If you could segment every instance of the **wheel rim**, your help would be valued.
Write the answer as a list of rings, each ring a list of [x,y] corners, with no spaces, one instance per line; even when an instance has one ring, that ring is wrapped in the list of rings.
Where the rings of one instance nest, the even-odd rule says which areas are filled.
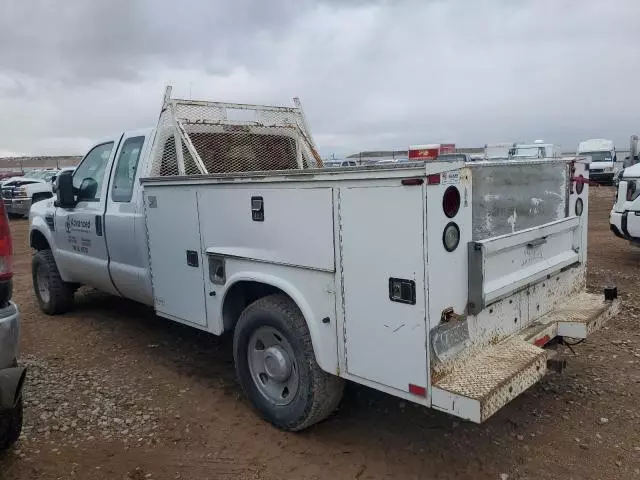
[[[48,276],[46,270],[43,266],[39,266],[36,275],[38,292],[41,299],[44,303],[48,303],[50,299],[49,284]]]
[[[264,326],[254,331],[249,340],[247,356],[252,380],[262,395],[271,403],[275,405],[286,405],[293,401],[298,390],[299,382],[298,366],[292,347],[283,335],[276,328]]]

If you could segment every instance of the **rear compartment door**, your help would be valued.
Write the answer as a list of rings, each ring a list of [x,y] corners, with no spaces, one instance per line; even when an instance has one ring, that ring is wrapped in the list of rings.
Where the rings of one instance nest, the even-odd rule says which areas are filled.
[[[410,384],[425,388],[428,384],[426,338],[426,307],[424,243],[425,198],[423,186],[398,186],[384,187],[342,187],[339,194],[340,240],[345,318],[345,347],[347,371],[353,375],[406,392]]]

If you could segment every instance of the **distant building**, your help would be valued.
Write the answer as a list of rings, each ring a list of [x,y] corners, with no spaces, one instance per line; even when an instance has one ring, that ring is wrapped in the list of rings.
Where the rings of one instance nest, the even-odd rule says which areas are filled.
[[[52,168],[74,167],[78,165],[82,157],[78,156],[40,156],[28,157],[6,157],[0,158],[0,171],[21,171],[27,169]]]
[[[381,151],[365,151],[350,155],[346,158],[353,159],[362,164],[375,163],[384,160],[406,160],[408,157],[408,150],[383,150]],[[482,154],[484,151],[484,147],[457,147],[455,153],[474,154]]]

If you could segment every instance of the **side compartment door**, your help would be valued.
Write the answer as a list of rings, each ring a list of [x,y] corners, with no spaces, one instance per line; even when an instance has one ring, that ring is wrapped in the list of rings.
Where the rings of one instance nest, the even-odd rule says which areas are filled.
[[[140,170],[138,166],[142,158],[146,158],[151,142],[147,132],[129,132],[123,136],[116,158],[109,190],[104,226],[109,254],[109,268],[113,282],[122,295],[149,305],[153,305],[153,296],[150,277],[144,213],[142,201],[142,187],[138,181]]]
[[[71,209],[56,208],[55,232],[58,249],[57,259],[60,269],[65,271],[69,280],[91,286],[103,291],[114,294],[118,293],[111,280],[108,267],[108,253],[104,233],[104,214],[110,173],[120,136],[95,146],[85,157],[75,171],[73,177],[73,184],[77,202],[76,206]]]
[[[151,272],[153,285],[154,305],[157,314],[176,321],[207,328],[207,316],[205,298],[205,259],[201,248],[200,225],[196,189],[188,185],[170,186],[146,186],[144,192]]]
[[[414,390],[411,385],[428,390],[426,331],[426,304],[424,242],[425,205],[424,186],[399,186],[341,188],[339,204],[340,212],[340,243],[343,272],[346,365],[348,373],[405,392]]]

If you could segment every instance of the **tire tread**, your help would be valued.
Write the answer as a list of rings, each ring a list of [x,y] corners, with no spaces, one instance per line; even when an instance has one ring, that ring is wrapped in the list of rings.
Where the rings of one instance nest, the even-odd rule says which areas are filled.
[[[290,298],[283,294],[274,294],[258,299],[245,309],[241,315],[236,328],[242,328],[243,319],[248,318],[256,311],[268,310],[277,314],[282,318],[290,329],[299,339],[303,347],[304,360],[309,367],[311,384],[310,393],[311,397],[301,418],[289,423],[271,422],[279,428],[290,431],[301,431],[325,419],[336,409],[342,398],[344,389],[344,379],[326,372],[318,366],[314,352],[311,337],[305,319],[297,306]],[[234,356],[237,352],[236,341],[234,337]]]
[[[71,309],[73,305],[74,290],[71,284],[64,282],[60,276],[53,254],[51,250],[40,250],[34,255],[32,263],[32,269],[33,285],[39,305],[42,311],[49,315],[55,315],[65,313]],[[37,268],[40,263],[44,264],[49,272],[49,286],[50,300],[46,305],[40,297],[37,287]]]

